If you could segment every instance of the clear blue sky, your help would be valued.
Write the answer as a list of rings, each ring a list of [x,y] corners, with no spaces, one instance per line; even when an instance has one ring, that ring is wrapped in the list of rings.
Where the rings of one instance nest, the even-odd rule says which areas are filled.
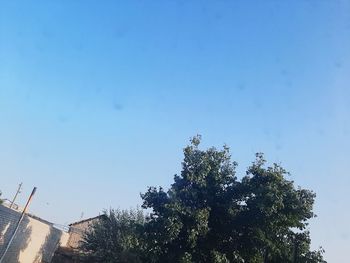
[[[172,181],[173,175],[179,172],[183,149],[191,136],[200,133],[203,137],[203,146],[221,146],[225,143],[231,147],[234,159],[240,163],[241,174],[254,158],[254,152],[263,151],[270,162],[280,162],[292,173],[291,177],[298,185],[315,190],[317,194],[315,210],[319,216],[311,222],[313,246],[323,245],[326,250],[326,258],[331,262],[343,262],[347,261],[350,239],[349,178],[350,113],[350,1],[119,1],[0,1],[0,174],[3,197],[12,197],[19,182],[24,182],[24,188],[17,202],[23,205],[33,186],[39,187],[30,210],[39,216],[57,223],[66,224],[79,219],[83,211],[85,217],[94,216],[107,207],[129,208],[142,203],[138,195],[150,185],[168,186]]]

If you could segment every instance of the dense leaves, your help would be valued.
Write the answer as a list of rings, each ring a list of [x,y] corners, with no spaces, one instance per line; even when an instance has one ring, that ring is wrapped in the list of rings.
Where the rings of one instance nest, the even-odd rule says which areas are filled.
[[[257,154],[256,159],[248,169],[246,175],[239,181],[236,176],[236,163],[232,162],[228,146],[220,150],[213,148],[204,151],[199,149],[200,137],[195,137],[184,150],[184,157],[181,174],[174,177],[174,182],[166,192],[163,188],[150,187],[147,192],[141,195],[143,200],[143,208],[151,210],[150,214],[146,221],[139,222],[132,217],[126,217],[131,223],[124,225],[119,217],[115,217],[119,223],[109,223],[107,230],[95,228],[88,243],[95,243],[94,238],[98,238],[99,231],[106,231],[107,240],[111,240],[99,247],[90,246],[89,248],[102,256],[107,252],[109,262],[125,262],[118,260],[125,251],[133,253],[135,257],[143,262],[210,262],[217,263],[232,262],[237,263],[241,262],[258,263],[303,262],[307,263],[324,262],[322,255],[323,250],[310,251],[310,237],[307,228],[308,222],[314,215],[312,211],[315,195],[312,191],[294,187],[293,181],[287,180],[288,174],[282,167],[276,164],[266,168],[266,163],[262,154]],[[132,241],[126,242],[124,237],[120,242],[120,234],[113,236],[107,234],[114,231],[121,232],[127,232]]]
[[[142,232],[142,228],[145,219],[141,210],[132,210],[128,211],[124,210],[110,210],[109,212],[105,211],[105,216],[92,225],[91,229],[85,233],[84,239],[82,243],[82,249],[90,253],[94,260],[94,262],[100,262],[109,263],[113,262],[118,263],[134,263],[143,262],[140,256],[143,247],[141,241],[140,235]]]

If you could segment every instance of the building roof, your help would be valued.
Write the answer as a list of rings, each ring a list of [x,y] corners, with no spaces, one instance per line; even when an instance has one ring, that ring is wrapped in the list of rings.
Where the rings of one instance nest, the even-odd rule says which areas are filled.
[[[28,213],[26,213],[26,215],[41,222],[49,225],[51,226],[55,225],[53,223],[39,217],[35,215]]]
[[[102,218],[106,217],[106,215],[102,214],[104,215],[101,215],[89,218],[82,220],[69,224],[69,226],[72,226],[86,222],[91,221],[95,219]]]

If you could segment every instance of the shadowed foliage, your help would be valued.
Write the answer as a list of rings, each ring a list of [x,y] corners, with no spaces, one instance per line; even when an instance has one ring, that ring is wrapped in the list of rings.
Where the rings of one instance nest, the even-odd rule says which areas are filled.
[[[150,187],[146,193],[142,194],[143,208],[151,210],[150,214],[145,221],[141,212],[134,213],[110,211],[107,220],[95,225],[87,236],[82,247],[106,262],[208,262],[222,263],[227,262],[241,263],[245,262],[254,263],[309,263],[324,262],[322,249],[310,251],[310,237],[307,228],[309,219],[314,218],[313,207],[315,194],[311,191],[294,186],[294,182],[286,179],[289,175],[279,164],[267,166],[263,154],[258,153],[255,160],[240,181],[236,176],[236,162],[232,161],[229,148],[225,146],[222,150],[211,148],[204,150],[199,149],[200,136],[192,138],[190,145],[185,148],[181,174],[174,177],[174,182],[166,192],[163,188]]]
[[[142,248],[143,248],[141,236],[143,229],[145,218],[141,210],[115,210],[111,209],[109,212],[105,211],[106,216],[97,221],[85,234],[82,244],[82,248],[86,251],[90,252],[90,256],[94,258],[96,262],[125,262],[134,263],[141,262]]]

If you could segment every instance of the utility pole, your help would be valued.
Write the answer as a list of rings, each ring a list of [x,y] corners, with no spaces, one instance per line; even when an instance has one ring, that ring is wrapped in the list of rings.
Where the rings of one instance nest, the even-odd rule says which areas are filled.
[[[10,207],[11,209],[19,193],[21,193],[22,184],[24,183],[21,182],[18,187],[17,191],[10,205]]]
[[[34,187],[30,196],[26,204],[18,221],[14,231],[9,241],[8,242],[6,247],[0,259],[0,263],[1,263],[5,262],[3,261],[7,252],[13,241],[19,228],[22,221],[25,215],[27,209],[35,193],[37,188],[35,187]]]

